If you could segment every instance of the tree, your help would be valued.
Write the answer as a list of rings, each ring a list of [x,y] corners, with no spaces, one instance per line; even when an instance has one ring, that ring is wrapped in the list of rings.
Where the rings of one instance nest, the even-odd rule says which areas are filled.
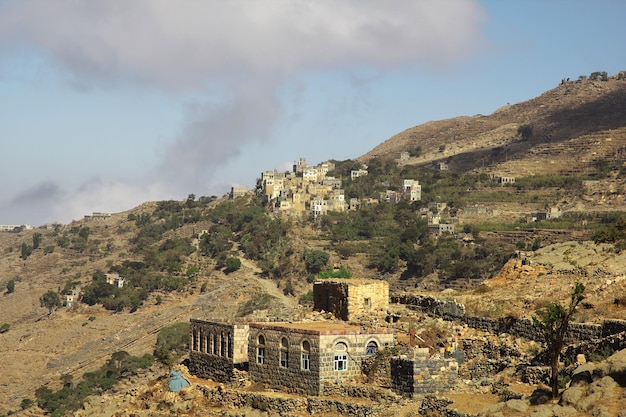
[[[10,294],[14,292],[15,290],[15,280],[12,279],[7,282],[7,294]]]
[[[240,259],[235,257],[228,257],[225,262],[226,268],[225,272],[228,273],[236,271],[240,269],[242,264]]]
[[[306,266],[307,272],[315,274],[321,272],[326,266],[330,256],[327,252],[319,250],[308,249],[304,251],[304,252],[302,257],[304,261]]]
[[[545,341],[551,368],[551,378],[552,398],[558,397],[558,370],[560,354],[564,346],[564,339],[570,322],[578,305],[584,298],[583,293],[586,287],[581,283],[577,282],[571,294],[569,306],[566,308],[556,301],[550,302],[536,312],[537,316],[533,317],[533,323],[541,328]]]
[[[21,248],[21,257],[24,261],[25,260],[31,255],[33,248],[29,245],[25,243],[22,243]]]
[[[58,293],[52,290],[50,290],[43,294],[40,298],[40,306],[48,308],[50,314],[57,308],[62,305],[61,300]]]
[[[522,125],[518,127],[517,133],[524,141],[529,139],[531,138],[533,133],[533,129],[531,125]]]
[[[32,237],[33,243],[33,249],[38,249],[40,245],[42,238],[42,234],[40,233],[34,233]]]

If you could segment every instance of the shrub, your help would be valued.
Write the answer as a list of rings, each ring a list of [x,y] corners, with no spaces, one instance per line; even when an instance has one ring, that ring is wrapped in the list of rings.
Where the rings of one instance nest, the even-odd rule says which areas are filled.
[[[167,365],[173,365],[188,348],[189,330],[189,322],[181,322],[162,328],[158,335],[154,353],[154,357],[161,362]]]
[[[321,272],[323,268],[327,265],[330,256],[327,252],[313,249],[308,249],[304,251],[302,258],[305,263],[307,272],[315,274]]]
[[[238,258],[234,257],[230,257],[226,259],[225,264],[226,267],[225,272],[228,273],[236,271],[240,269],[242,265],[241,260]]]

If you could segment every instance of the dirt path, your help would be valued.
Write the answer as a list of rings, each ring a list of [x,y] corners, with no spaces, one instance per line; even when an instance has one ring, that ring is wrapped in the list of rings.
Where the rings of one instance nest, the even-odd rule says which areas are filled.
[[[243,267],[251,271],[251,274],[246,274],[262,287],[265,292],[274,297],[287,307],[291,308],[295,308],[298,306],[298,302],[296,298],[292,296],[286,296],[281,289],[278,288],[275,282],[261,277],[262,270],[256,266],[253,262],[241,257],[242,267]]]

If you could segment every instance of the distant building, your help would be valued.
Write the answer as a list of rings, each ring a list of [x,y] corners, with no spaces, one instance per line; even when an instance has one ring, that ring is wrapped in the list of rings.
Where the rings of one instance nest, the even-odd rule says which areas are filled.
[[[501,176],[497,177],[497,182],[501,184],[510,184],[515,183],[515,177],[513,176]]]
[[[233,186],[229,195],[229,199],[233,200],[239,197],[242,197],[246,195],[250,192],[250,188],[243,186]]]
[[[351,180],[353,180],[359,177],[368,175],[368,171],[365,169],[360,169],[358,170],[352,170],[351,173]]]
[[[119,274],[115,273],[107,273],[106,276],[106,281],[108,284],[116,286],[118,288],[122,288],[124,285],[125,279],[121,277],[120,276]]]

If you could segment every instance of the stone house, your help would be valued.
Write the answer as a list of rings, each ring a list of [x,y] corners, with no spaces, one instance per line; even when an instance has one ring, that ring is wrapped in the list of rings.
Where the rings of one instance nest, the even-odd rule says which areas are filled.
[[[417,180],[409,179],[403,179],[403,190],[404,196],[407,200],[412,201],[417,201],[421,200],[421,186]]]
[[[406,151],[402,151],[396,154],[396,159],[400,161],[406,161],[410,159],[410,153]]]
[[[368,175],[368,173],[367,169],[360,169],[358,170],[352,170],[351,173],[351,180],[353,180],[359,177]]]
[[[440,223],[436,222],[438,223],[433,223],[428,225],[430,231],[435,234],[437,235],[441,235],[445,233],[447,233],[454,234],[455,230],[455,228],[454,224],[446,223]]]
[[[515,177],[513,176],[501,176],[497,177],[497,182],[501,184],[511,184],[515,183]]]
[[[116,286],[118,288],[122,288],[124,285],[125,279],[118,274],[116,273],[107,273],[106,275],[105,273],[106,281],[108,284]]]
[[[306,395],[323,395],[327,386],[361,376],[361,363],[363,359],[375,354],[377,349],[394,346],[394,332],[387,328],[370,329],[333,322],[283,323],[271,323],[251,323],[249,329],[248,355],[250,359],[248,368],[250,380],[285,392]]]
[[[348,321],[363,316],[370,316],[377,313],[385,314],[389,307],[389,282],[382,280],[356,279],[345,279],[343,280],[319,281],[314,283],[313,293],[314,297],[314,310],[331,312],[339,319]]]
[[[231,382],[234,378],[234,369],[246,370],[248,362],[248,342],[249,326],[245,324],[232,324],[212,322],[196,319],[190,319],[189,368],[190,373],[199,377],[210,379],[219,382]]]
[[[229,195],[229,199],[233,200],[239,197],[243,197],[243,196],[247,195],[250,190],[248,187],[242,186],[233,186]]]

